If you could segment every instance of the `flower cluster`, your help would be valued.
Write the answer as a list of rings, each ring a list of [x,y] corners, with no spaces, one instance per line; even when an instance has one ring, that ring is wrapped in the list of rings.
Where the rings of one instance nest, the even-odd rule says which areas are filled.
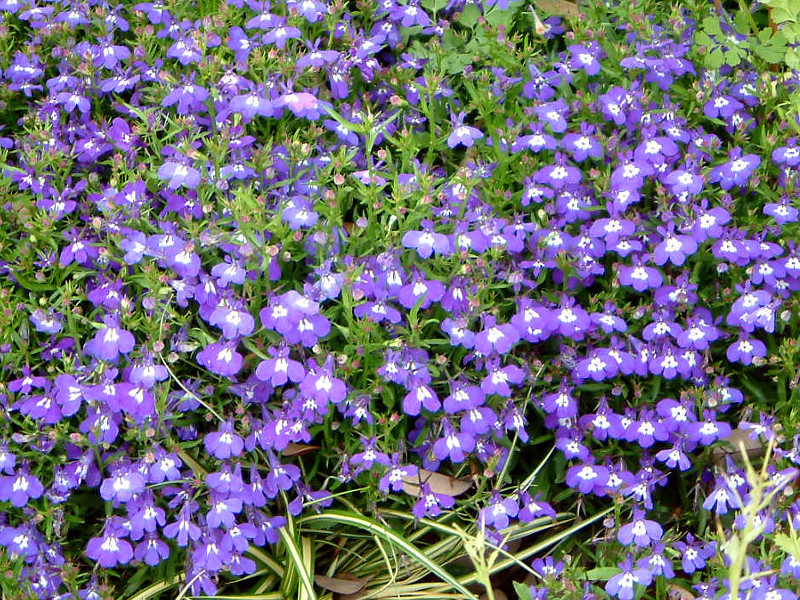
[[[578,24],[566,36],[558,18],[542,22],[542,38],[506,38],[494,11],[519,24],[519,5],[499,3],[368,1],[356,12],[342,2],[235,0],[210,13],[202,3],[6,2],[0,0],[0,92],[10,107],[0,144],[6,193],[0,211],[0,363],[6,376],[0,382],[0,543],[33,598],[98,598],[111,570],[184,562],[189,593],[213,595],[232,580],[259,570],[252,549],[278,543],[287,520],[332,505],[334,492],[358,493],[365,509],[390,498],[418,519],[435,518],[459,502],[423,475],[462,476],[467,467],[487,478],[472,510],[476,525],[498,545],[508,527],[555,515],[556,498],[532,498],[518,451],[534,441],[551,440],[563,459],[551,482],[600,504],[609,499],[630,509],[611,527],[624,558],[604,589],[622,599],[680,567],[712,596],[724,585],[705,576],[712,557],[724,551],[709,537],[687,535],[654,515],[666,487],[705,476],[704,510],[741,515],[754,491],[735,462],[711,475],[706,449],[728,438],[745,399],[775,379],[785,409],[797,346],[782,343],[796,333],[800,266],[797,187],[800,153],[792,124],[772,124],[775,89],[795,90],[799,82],[747,66],[708,71],[688,43],[698,20],[676,8],[670,21],[614,19],[606,38]],[[748,571],[773,598],[792,598],[783,581],[800,573],[796,560],[782,554],[780,565],[755,557]],[[764,532],[799,517],[795,506],[764,512]],[[545,581],[560,580],[564,566],[538,560],[533,568]],[[781,445],[779,460],[800,465],[799,440]],[[776,437],[768,415],[757,425],[745,423],[756,438]],[[323,456],[309,469],[300,456],[318,445]],[[87,522],[76,543],[70,525],[77,519]],[[87,496],[104,502],[104,513],[87,506]]]

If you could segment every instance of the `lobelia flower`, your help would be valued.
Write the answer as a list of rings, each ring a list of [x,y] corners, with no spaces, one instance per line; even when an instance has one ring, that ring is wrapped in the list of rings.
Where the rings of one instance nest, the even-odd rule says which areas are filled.
[[[437,440],[433,445],[433,452],[437,459],[442,460],[449,458],[452,462],[457,463],[464,462],[468,453],[473,451],[475,447],[475,440],[472,435],[462,432],[458,432],[453,428],[448,419],[443,419],[442,424],[443,430],[442,437]]]
[[[212,455],[221,460],[225,460],[233,456],[239,456],[242,452],[244,448],[244,441],[242,437],[235,433],[232,421],[226,421],[221,423],[219,429],[206,435],[204,441],[204,446],[207,452]]]
[[[761,163],[761,158],[754,154],[750,154],[743,156],[740,148],[734,148],[729,154],[730,161],[711,170],[709,180],[712,182],[719,182],[723,189],[728,190],[736,186],[743,186],[747,184],[753,171],[758,168]]]
[[[503,498],[501,494],[497,491],[493,491],[490,503],[479,511],[479,526],[482,530],[487,527],[491,527],[497,530],[505,529],[509,526],[510,520],[518,515],[519,511],[519,506],[513,497]]]
[[[634,507],[633,521],[620,527],[618,532],[617,539],[626,546],[632,543],[637,546],[642,548],[650,546],[654,542],[660,540],[663,534],[663,529],[657,522],[650,520],[644,518],[645,514],[640,508]]]
[[[301,392],[306,398],[313,399],[322,414],[327,413],[327,403],[339,404],[344,400],[347,394],[346,384],[340,379],[333,376],[334,368],[333,356],[329,356],[320,368],[313,359],[309,361],[309,369],[299,387]]]
[[[285,106],[297,117],[315,121],[319,119],[323,114],[328,114],[332,107],[330,103],[320,100],[312,94],[307,92],[292,92],[283,95],[276,99],[272,106],[279,108]]]
[[[251,334],[254,330],[255,322],[251,314],[243,309],[243,303],[237,302],[235,305],[223,300],[217,308],[212,311],[209,320],[210,324],[221,328],[225,338],[230,339],[247,336]]]
[[[201,178],[200,171],[189,165],[181,162],[167,161],[158,168],[158,175],[161,180],[169,180],[168,185],[169,189],[174,190],[183,187],[194,189],[199,185]]]
[[[597,487],[602,487],[608,482],[609,476],[609,471],[606,467],[588,462],[575,464],[568,469],[566,476],[566,483],[571,487],[576,488],[582,493],[587,494]]]
[[[133,548],[127,540],[123,539],[127,534],[127,528],[123,517],[113,516],[106,519],[103,533],[101,537],[91,538],[87,546],[86,553],[89,558],[96,561],[101,567],[109,569],[118,565],[126,565],[133,557]]]
[[[483,314],[483,329],[475,335],[475,339],[474,348],[484,356],[488,356],[494,354],[502,355],[508,353],[520,339],[520,335],[515,327],[509,323],[497,325],[494,315]]]
[[[420,499],[414,505],[412,512],[417,519],[421,519],[427,516],[433,518],[438,516],[445,510],[452,508],[455,503],[454,498],[448,495],[434,492],[427,482],[421,482],[419,491],[420,495]]]
[[[753,363],[755,358],[764,358],[767,353],[766,345],[756,338],[749,337],[747,333],[743,331],[739,333],[739,339],[729,346],[726,353],[727,358],[731,362],[739,362],[745,365],[749,365]]]
[[[127,354],[131,352],[135,345],[135,340],[133,335],[129,332],[121,328],[119,322],[119,318],[115,313],[103,316],[104,327],[98,330],[94,337],[86,344],[85,349],[86,353],[97,358],[110,362],[115,361],[120,354]]]
[[[634,266],[620,266],[618,271],[620,284],[633,287],[636,291],[643,292],[648,289],[659,288],[663,282],[663,277],[660,271],[653,267],[645,266],[649,255],[638,255],[633,258]]]
[[[29,464],[24,460],[22,464],[16,472],[9,475],[0,477],[0,501],[10,501],[13,506],[20,508],[26,506],[29,500],[40,498],[44,493],[44,487],[35,475],[30,474]]]
[[[638,584],[646,587],[652,582],[652,574],[650,570],[634,566],[632,556],[628,555],[624,561],[618,564],[621,572],[611,577],[607,582],[604,588],[609,595],[614,596],[622,600],[632,600],[635,594],[634,587]]]
[[[273,347],[269,347],[268,352],[272,357],[263,361],[257,366],[255,373],[259,380],[269,382],[275,387],[284,385],[289,381],[296,383],[302,382],[306,375],[303,365],[299,362],[289,358],[290,352],[289,346],[282,345],[277,348]]]
[[[420,257],[425,259],[430,258],[434,252],[441,255],[448,255],[451,251],[451,246],[450,241],[447,235],[437,233],[433,231],[434,223],[429,220],[421,221],[422,231],[416,230],[412,230],[405,233],[402,239],[403,247],[415,249]]]
[[[176,544],[181,547],[187,547],[190,540],[195,541],[201,538],[202,532],[200,528],[192,519],[192,515],[196,514],[199,506],[195,501],[186,501],[179,512],[175,521],[165,526],[163,530],[164,535],[169,539],[174,539]]]
[[[523,135],[515,139],[510,146],[513,153],[521,152],[525,148],[537,153],[544,149],[545,150],[555,151],[558,147],[558,141],[552,136],[543,132],[541,124],[532,123],[528,126],[532,133],[529,135]],[[530,195],[527,200],[529,204],[531,199]],[[542,192],[544,195],[548,192]]]
[[[525,378],[525,371],[519,367],[514,365],[509,365],[503,366],[499,357],[494,356],[487,359],[485,366],[487,374],[481,381],[481,390],[486,394],[494,394],[505,397],[510,397],[512,394],[510,384],[517,386],[523,382]]]
[[[459,145],[469,148],[474,144],[475,140],[483,138],[484,134],[477,128],[470,126],[464,125],[463,122],[466,117],[466,113],[461,112],[456,115],[452,113],[450,118],[454,129],[448,138],[447,143],[450,148],[454,148]]]
[[[104,500],[116,503],[126,503],[132,499],[134,495],[144,492],[145,488],[145,480],[142,474],[135,470],[130,464],[123,462],[118,462],[110,468],[110,476],[102,481],[100,488],[100,495]]]
[[[546,184],[557,190],[561,190],[568,186],[573,186],[579,184],[582,176],[580,169],[568,164],[566,155],[557,151],[555,155],[555,164],[546,166],[539,169],[534,175],[534,179],[537,183]]]
[[[228,342],[222,342],[212,343],[205,347],[197,356],[198,363],[205,367],[212,373],[222,376],[230,377],[237,374],[241,369],[243,362],[243,356],[236,351],[236,341],[230,341]]]
[[[403,410],[407,415],[414,416],[419,415],[422,407],[431,412],[437,412],[441,407],[441,403],[433,389],[420,381],[416,376],[412,376],[409,381],[408,385],[409,393],[403,398]]]
[[[601,68],[599,60],[602,54],[602,49],[595,40],[588,47],[584,45],[574,44],[567,48],[570,54],[571,58],[569,65],[574,69],[582,69],[587,75],[592,76],[596,75],[600,72]]]
[[[704,569],[706,565],[706,561],[716,553],[716,544],[712,542],[708,544],[704,544],[700,541],[695,539],[690,532],[686,537],[686,542],[680,541],[674,543],[674,547],[681,553],[681,562],[683,570],[688,574]]]

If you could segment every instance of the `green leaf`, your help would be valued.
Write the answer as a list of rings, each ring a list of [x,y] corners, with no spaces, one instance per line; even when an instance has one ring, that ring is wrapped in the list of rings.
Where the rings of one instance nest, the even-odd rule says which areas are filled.
[[[477,23],[480,13],[480,11],[474,3],[466,6],[459,16],[456,20],[462,26],[469,28],[473,28]]]
[[[423,8],[424,8],[431,13],[435,13],[440,10],[446,6],[446,0],[422,0],[421,4]],[[429,15],[432,17],[433,15]]]
[[[700,46],[710,47],[715,45],[711,38],[703,31],[698,31],[695,35],[695,43]]]
[[[730,51],[725,53],[725,63],[733,67],[738,66],[741,62],[741,54],[737,51]]]
[[[789,22],[797,22],[800,17],[797,10],[792,11],[787,7],[783,7],[773,6],[771,12],[771,19],[777,24]]]
[[[514,581],[513,583],[514,589],[517,594],[519,600],[532,600],[532,595],[529,587],[522,583]]]
[[[702,22],[702,30],[706,32],[709,35],[720,36],[724,36],[720,26],[718,17],[706,17]]]
[[[705,55],[704,62],[705,66],[712,69],[718,69],[725,64],[726,60],[725,53],[720,49],[715,49]]]
[[[795,558],[795,560],[800,561],[800,542],[798,541],[797,534],[793,532],[793,536],[781,533],[775,534],[774,539],[775,543],[781,550]]]
[[[785,61],[788,67],[792,69],[796,70],[800,69],[800,52],[799,54],[796,48],[791,51],[786,53],[785,57]]]

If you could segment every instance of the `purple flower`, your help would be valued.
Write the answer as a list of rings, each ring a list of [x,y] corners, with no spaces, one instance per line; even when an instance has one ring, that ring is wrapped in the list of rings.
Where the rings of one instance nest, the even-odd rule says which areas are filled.
[[[433,232],[433,221],[426,220],[421,223],[423,231],[412,230],[405,233],[402,239],[403,246],[407,248],[414,248],[420,257],[427,259],[434,253],[445,255],[450,253],[451,249],[450,240],[446,235]]]
[[[167,161],[158,169],[158,175],[160,179],[169,180],[168,186],[171,191],[183,186],[192,189],[196,188],[199,184],[202,176],[198,170],[188,165],[179,162]]]
[[[645,257],[640,256],[634,259],[635,266],[619,266],[619,280],[621,284],[632,287],[637,291],[642,292],[646,290],[660,287],[663,281],[663,277],[660,271],[653,267],[649,267],[645,265]]]
[[[448,138],[447,143],[450,148],[454,148],[459,145],[466,147],[470,147],[474,144],[475,140],[483,138],[484,134],[475,127],[464,125],[463,122],[466,116],[465,112],[461,112],[456,115],[451,115],[451,119],[453,126],[453,131]]]
[[[570,66],[574,69],[583,69],[587,75],[592,76],[597,75],[601,69],[599,58],[602,53],[602,50],[597,42],[592,42],[588,49],[585,45],[574,44],[567,48],[571,56]]]
[[[769,203],[764,206],[763,213],[767,215],[772,216],[779,225],[783,225],[790,222],[794,222],[798,220],[798,209],[792,206],[790,197],[783,195],[778,203]]]
[[[696,252],[698,246],[696,240],[691,236],[676,234],[673,233],[674,226],[671,222],[667,228],[659,228],[659,232],[664,236],[662,242],[657,245],[653,253],[653,262],[657,265],[662,266],[668,261],[677,266],[681,266],[685,261],[687,256]]]
[[[635,594],[634,587],[637,584],[644,586],[648,586],[652,580],[652,573],[647,569],[635,567],[632,558],[629,554],[624,562],[617,564],[622,571],[609,579],[605,586],[605,590],[609,595],[618,597],[621,600],[632,600]]]
[[[330,103],[320,100],[315,96],[307,92],[292,92],[281,96],[273,103],[276,108],[286,106],[296,116],[300,118],[305,118],[312,121],[318,120],[323,114],[327,114],[332,107]]]
[[[697,541],[692,534],[687,534],[686,542],[680,541],[674,543],[674,547],[681,552],[682,569],[688,574],[701,570],[706,567],[706,560],[712,557],[715,553],[715,545],[713,542],[705,545],[701,542]]]
[[[508,353],[515,344],[520,341],[520,336],[516,328],[511,324],[497,325],[494,316],[486,314],[483,318],[484,329],[476,334],[474,348],[482,354],[488,356],[496,353],[501,355]]]
[[[0,501],[10,501],[13,506],[22,508],[27,505],[29,499],[36,499],[41,497],[44,492],[44,487],[35,475],[30,474],[28,462],[23,462],[19,470],[14,474],[0,477]]]
[[[427,516],[434,518],[438,516],[445,510],[452,508],[455,503],[454,498],[448,495],[434,492],[427,482],[420,482],[420,498],[415,504],[412,511],[417,520]]]
[[[756,338],[749,337],[746,332],[741,332],[738,339],[727,348],[726,356],[730,362],[739,362],[745,365],[753,364],[754,358],[764,358],[767,353],[766,345]]]
[[[38,332],[54,334],[62,330],[62,325],[61,321],[62,317],[61,313],[54,312],[52,308],[46,312],[41,309],[36,309],[29,318]]]
[[[589,463],[579,463],[569,468],[566,475],[566,483],[571,487],[579,489],[581,493],[588,494],[595,488],[605,486],[609,479],[609,471],[606,467]]]
[[[104,316],[103,320],[105,327],[98,330],[93,339],[86,344],[86,352],[92,356],[107,361],[111,362],[115,361],[120,354],[127,354],[131,352],[135,345],[135,340],[133,335],[129,332],[121,328],[119,324],[119,317],[115,314]]]
[[[409,393],[404,397],[403,404],[403,410],[407,415],[414,416],[419,415],[422,407],[431,412],[437,412],[441,407],[441,403],[432,388],[419,382],[413,382],[409,387]]]
[[[226,421],[220,424],[220,428],[215,432],[207,434],[204,440],[204,445],[207,452],[220,460],[224,460],[233,456],[239,456],[242,452],[244,448],[244,440],[234,430],[232,421]]]
[[[645,547],[650,546],[652,542],[660,540],[663,534],[663,529],[657,522],[650,520],[644,519],[644,511],[638,508],[634,508],[633,521],[620,527],[618,533],[617,538],[623,545],[629,545],[632,543],[640,547]]]
[[[127,534],[127,530],[124,519],[120,517],[110,517],[106,519],[103,535],[99,537],[91,538],[87,546],[87,556],[91,559],[97,561],[101,567],[109,569],[119,564],[123,565],[128,563],[133,557],[133,548],[127,540],[123,539]]]
[[[741,149],[735,148],[729,155],[730,161],[711,170],[710,177],[710,181],[715,182],[719,182],[723,189],[728,190],[736,186],[741,186],[746,185],[752,173],[761,163],[761,158],[755,154],[741,155]]]
[[[111,501],[123,503],[127,502],[133,498],[134,494],[139,494],[145,490],[145,480],[142,474],[135,470],[128,464],[120,463],[110,469],[110,477],[104,479],[100,487],[100,493],[102,498],[107,501]]]
[[[197,541],[201,536],[202,532],[200,528],[192,519],[192,515],[196,513],[198,506],[196,502],[190,501],[186,501],[177,516],[177,520],[165,526],[163,532],[168,539],[174,539],[178,546],[185,547],[189,544],[189,540]]]
[[[301,392],[306,398],[313,399],[320,407],[324,406],[329,402],[335,404],[341,403],[347,395],[347,389],[344,381],[333,376],[334,364],[332,357],[328,357],[326,361],[321,367],[317,366],[315,362],[309,361],[310,369],[306,374],[299,387]]]
[[[519,506],[515,500],[511,497],[503,498],[499,492],[494,491],[489,504],[480,510],[479,515],[479,524],[480,528],[491,527],[498,530],[507,528],[510,523],[510,519],[516,517],[519,511]]]
[[[236,352],[236,342],[218,342],[207,345],[202,351],[198,353],[197,358],[198,363],[205,367],[210,371],[218,375],[230,377],[238,373],[242,367],[243,361],[242,355]]]
[[[556,164],[543,167],[535,173],[534,178],[537,183],[549,185],[556,190],[561,190],[568,186],[573,186],[577,184],[581,181],[581,170],[568,164],[566,156],[561,153],[556,153],[555,158]]]
[[[457,432],[451,425],[447,419],[442,420],[443,431],[442,437],[437,440],[433,446],[434,455],[440,460],[448,458],[455,463],[464,462],[468,453],[473,451],[475,447],[475,440],[472,435],[462,432]]]
[[[274,386],[280,386],[284,385],[289,381],[296,383],[302,382],[306,374],[305,370],[300,362],[293,360],[289,358],[290,350],[288,346],[283,345],[277,348],[272,347],[268,349],[269,354],[274,358],[267,359],[261,362],[256,369],[256,377],[261,380],[269,382]]]

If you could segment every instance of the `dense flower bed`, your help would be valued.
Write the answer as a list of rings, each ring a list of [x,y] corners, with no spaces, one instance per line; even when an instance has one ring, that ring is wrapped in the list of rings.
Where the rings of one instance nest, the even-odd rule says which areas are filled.
[[[661,9],[598,7],[584,20],[545,19],[514,3],[333,1],[130,4],[1,0],[0,35],[3,171],[0,222],[0,331],[4,420],[0,432],[0,538],[17,597],[98,599],[136,592],[127,582],[182,574],[186,593],[212,595],[262,568],[265,555],[253,549],[289,543],[282,533],[300,514],[337,505],[339,495],[365,514],[398,507],[420,519],[456,514],[502,547],[509,525],[614,504],[601,544],[572,540],[598,556],[565,564],[537,558],[534,596],[581,594],[577,572],[593,569],[584,589],[629,599],[642,590],[662,599],[673,581],[707,599],[748,589],[751,598],[794,599],[800,554],[786,532],[800,523],[790,484],[800,457],[794,426],[800,257],[797,198],[800,125],[783,111],[797,80],[748,53],[738,65],[707,69],[691,40],[703,18],[719,21],[732,45],[740,33],[708,6]],[[769,446],[762,474],[712,450],[742,420],[741,428]],[[459,500],[431,484],[431,474],[474,477],[475,489]],[[533,487],[526,476],[548,440],[558,449]]]

